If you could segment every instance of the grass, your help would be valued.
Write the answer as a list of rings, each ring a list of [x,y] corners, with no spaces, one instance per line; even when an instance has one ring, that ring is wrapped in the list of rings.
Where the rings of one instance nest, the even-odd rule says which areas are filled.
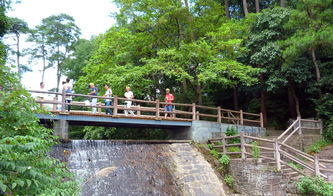
[[[310,154],[318,153],[322,150],[321,149],[329,145],[333,144],[333,141],[331,141],[324,139],[322,139],[317,142],[311,145],[307,151]]]

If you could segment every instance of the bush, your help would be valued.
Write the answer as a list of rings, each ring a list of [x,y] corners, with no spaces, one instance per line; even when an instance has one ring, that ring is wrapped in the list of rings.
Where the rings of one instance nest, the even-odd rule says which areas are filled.
[[[214,149],[213,149],[209,151],[211,152],[210,153],[214,158],[219,159],[220,157],[220,155],[218,151]]]
[[[2,89],[0,92],[0,180],[0,191],[6,195],[74,195],[78,187],[73,178],[73,174],[69,172],[65,164],[56,159],[52,158],[49,154],[50,149],[55,143],[56,137],[52,135],[52,130],[39,125],[39,120],[35,115],[35,110],[42,112],[41,108],[34,101],[26,90],[22,88],[17,78],[5,65],[0,65],[0,82]]]
[[[326,121],[324,129],[324,137],[328,140],[332,142],[333,140],[333,116],[327,121]]]
[[[230,159],[228,155],[224,154],[223,154],[219,160],[219,163],[225,166],[229,164],[230,163]]]
[[[309,195],[324,196],[332,196],[333,194],[333,184],[331,183],[326,182],[323,178],[316,176],[318,177],[304,177],[299,180],[296,184],[297,189],[303,194]]]
[[[213,144],[207,144],[207,146],[211,151],[213,148]]]
[[[224,178],[225,183],[230,187],[233,187],[234,185],[234,178],[230,175],[226,175]]]
[[[238,135],[238,134],[237,130],[233,127],[228,127],[226,130],[226,136],[233,136]],[[229,139],[229,143],[232,144],[236,143],[240,143],[240,138],[231,138],[233,139]]]
[[[253,158],[259,158],[260,156],[260,148],[259,150],[258,145],[256,141],[255,141],[251,143],[252,145],[252,153],[251,153]]]
[[[311,145],[308,150],[308,153],[319,153],[322,148],[331,144],[333,144],[333,142],[326,139],[322,139],[317,142]],[[332,125],[332,130],[333,128],[333,123]]]

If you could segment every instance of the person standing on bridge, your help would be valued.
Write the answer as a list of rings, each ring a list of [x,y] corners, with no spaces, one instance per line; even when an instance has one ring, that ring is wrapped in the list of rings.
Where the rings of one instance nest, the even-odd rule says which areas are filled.
[[[63,89],[65,92],[66,93],[73,93],[72,89],[72,85],[70,83],[70,79],[68,78],[67,77],[66,82],[63,82]],[[72,96],[68,95],[66,95],[65,99],[67,104],[68,103],[70,104],[72,101]],[[72,105],[67,105],[68,112],[70,112],[71,106]]]
[[[172,112],[173,108],[172,101],[174,101],[174,97],[173,94],[170,93],[170,89],[168,87],[166,90],[166,94],[164,99],[165,103],[166,101],[167,103],[164,108],[165,110],[165,112]],[[167,117],[168,113],[165,113],[165,118]],[[172,114],[170,114],[170,117],[174,117],[174,115]]]
[[[104,95],[104,97],[112,97],[112,91],[108,84],[105,84],[104,87],[106,91]],[[105,106],[111,106],[112,104],[112,100],[110,99],[105,99]],[[111,108],[106,108],[106,109],[105,113],[108,114],[112,115],[112,111]]]
[[[125,91],[124,95],[126,99],[125,104],[125,108],[130,108],[132,104],[131,98],[132,99],[134,98],[134,94],[133,93],[130,89],[131,88],[127,86],[126,89],[126,93]],[[124,110],[125,115],[128,116],[128,112],[134,116],[135,116],[134,112],[131,110]]]
[[[90,93],[88,93],[88,95],[97,96],[98,91],[97,87],[94,86],[94,83],[90,83],[89,85],[90,89]],[[91,104],[92,106],[96,106],[97,102],[97,98],[92,98],[91,100]],[[97,109],[95,108],[97,107],[92,107],[92,113],[95,114]]]

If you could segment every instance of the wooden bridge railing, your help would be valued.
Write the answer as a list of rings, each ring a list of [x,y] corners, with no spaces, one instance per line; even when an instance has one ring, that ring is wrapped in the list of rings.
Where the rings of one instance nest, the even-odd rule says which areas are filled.
[[[177,119],[200,120],[213,120],[217,122],[226,122],[241,125],[251,125],[263,127],[263,120],[262,113],[258,114],[240,111],[225,109],[218,107],[213,107],[198,105],[194,103],[190,104],[182,103],[171,103],[162,102],[159,100],[152,101],[135,99],[130,99],[135,105],[128,109],[121,103],[127,100],[126,98],[115,96],[111,97],[95,96],[87,95],[62,92],[50,92],[46,91],[30,90],[29,92],[34,94],[37,97],[50,96],[54,96],[54,100],[42,99],[36,99],[36,102],[40,104],[53,104],[52,111],[58,111],[58,105],[61,105],[60,112],[65,113],[66,111],[66,106],[78,106],[88,108],[98,108],[98,113],[102,114],[102,109],[106,109],[108,108],[113,109],[113,115],[123,115],[119,112],[123,110],[132,110],[137,112],[137,116],[146,116],[160,118],[166,113],[173,115],[173,118]],[[80,97],[86,99],[97,98],[102,100],[107,99],[111,99],[113,104],[110,106],[106,106],[99,102],[96,106],[90,105],[92,104],[87,105],[83,102],[73,101],[70,103],[66,103],[66,96]],[[170,112],[164,111],[164,104],[173,105],[174,109]],[[61,96],[61,100],[56,99],[57,96]]]
[[[289,128],[278,137],[273,140],[262,138],[245,135],[242,131],[239,135],[231,136],[227,136],[223,133],[221,138],[215,138],[208,141],[213,144],[213,148],[217,150],[222,154],[232,155],[237,157],[232,159],[237,160],[254,159],[252,152],[254,146],[250,143],[254,141],[259,141],[259,145],[256,146],[261,152],[257,158],[261,158],[267,160],[274,161],[276,165],[278,171],[281,171],[281,165],[287,166],[293,170],[304,176],[315,175],[323,177],[326,180],[333,180],[329,178],[329,174],[333,175],[333,169],[327,167],[327,164],[333,164],[333,160],[319,159],[317,155],[310,155],[289,145],[286,144],[286,141],[296,132],[303,129],[302,122],[306,122],[319,123],[319,127],[305,127],[308,129],[316,129],[321,132],[321,121],[317,120],[313,120],[303,119],[298,118]],[[236,146],[240,147],[238,152],[229,152],[227,148],[232,146]],[[300,165],[305,169],[303,170],[298,169],[287,163],[290,161]],[[240,143],[229,143],[228,141],[235,138],[239,139]],[[294,128],[293,131],[290,127],[295,127]]]

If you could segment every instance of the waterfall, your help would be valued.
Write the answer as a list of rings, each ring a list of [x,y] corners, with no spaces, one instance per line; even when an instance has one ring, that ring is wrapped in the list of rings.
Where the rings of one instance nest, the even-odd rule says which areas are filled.
[[[170,156],[170,148],[168,144],[150,144],[127,142],[123,142],[103,140],[72,140],[68,143],[63,143],[56,146],[53,149],[52,155],[57,158],[68,163],[68,166],[75,175],[75,179],[80,183],[80,195],[87,196],[101,196],[105,195],[126,196],[139,196],[154,195],[158,196],[175,195],[181,195],[181,190],[176,184],[172,174],[174,165]]]

